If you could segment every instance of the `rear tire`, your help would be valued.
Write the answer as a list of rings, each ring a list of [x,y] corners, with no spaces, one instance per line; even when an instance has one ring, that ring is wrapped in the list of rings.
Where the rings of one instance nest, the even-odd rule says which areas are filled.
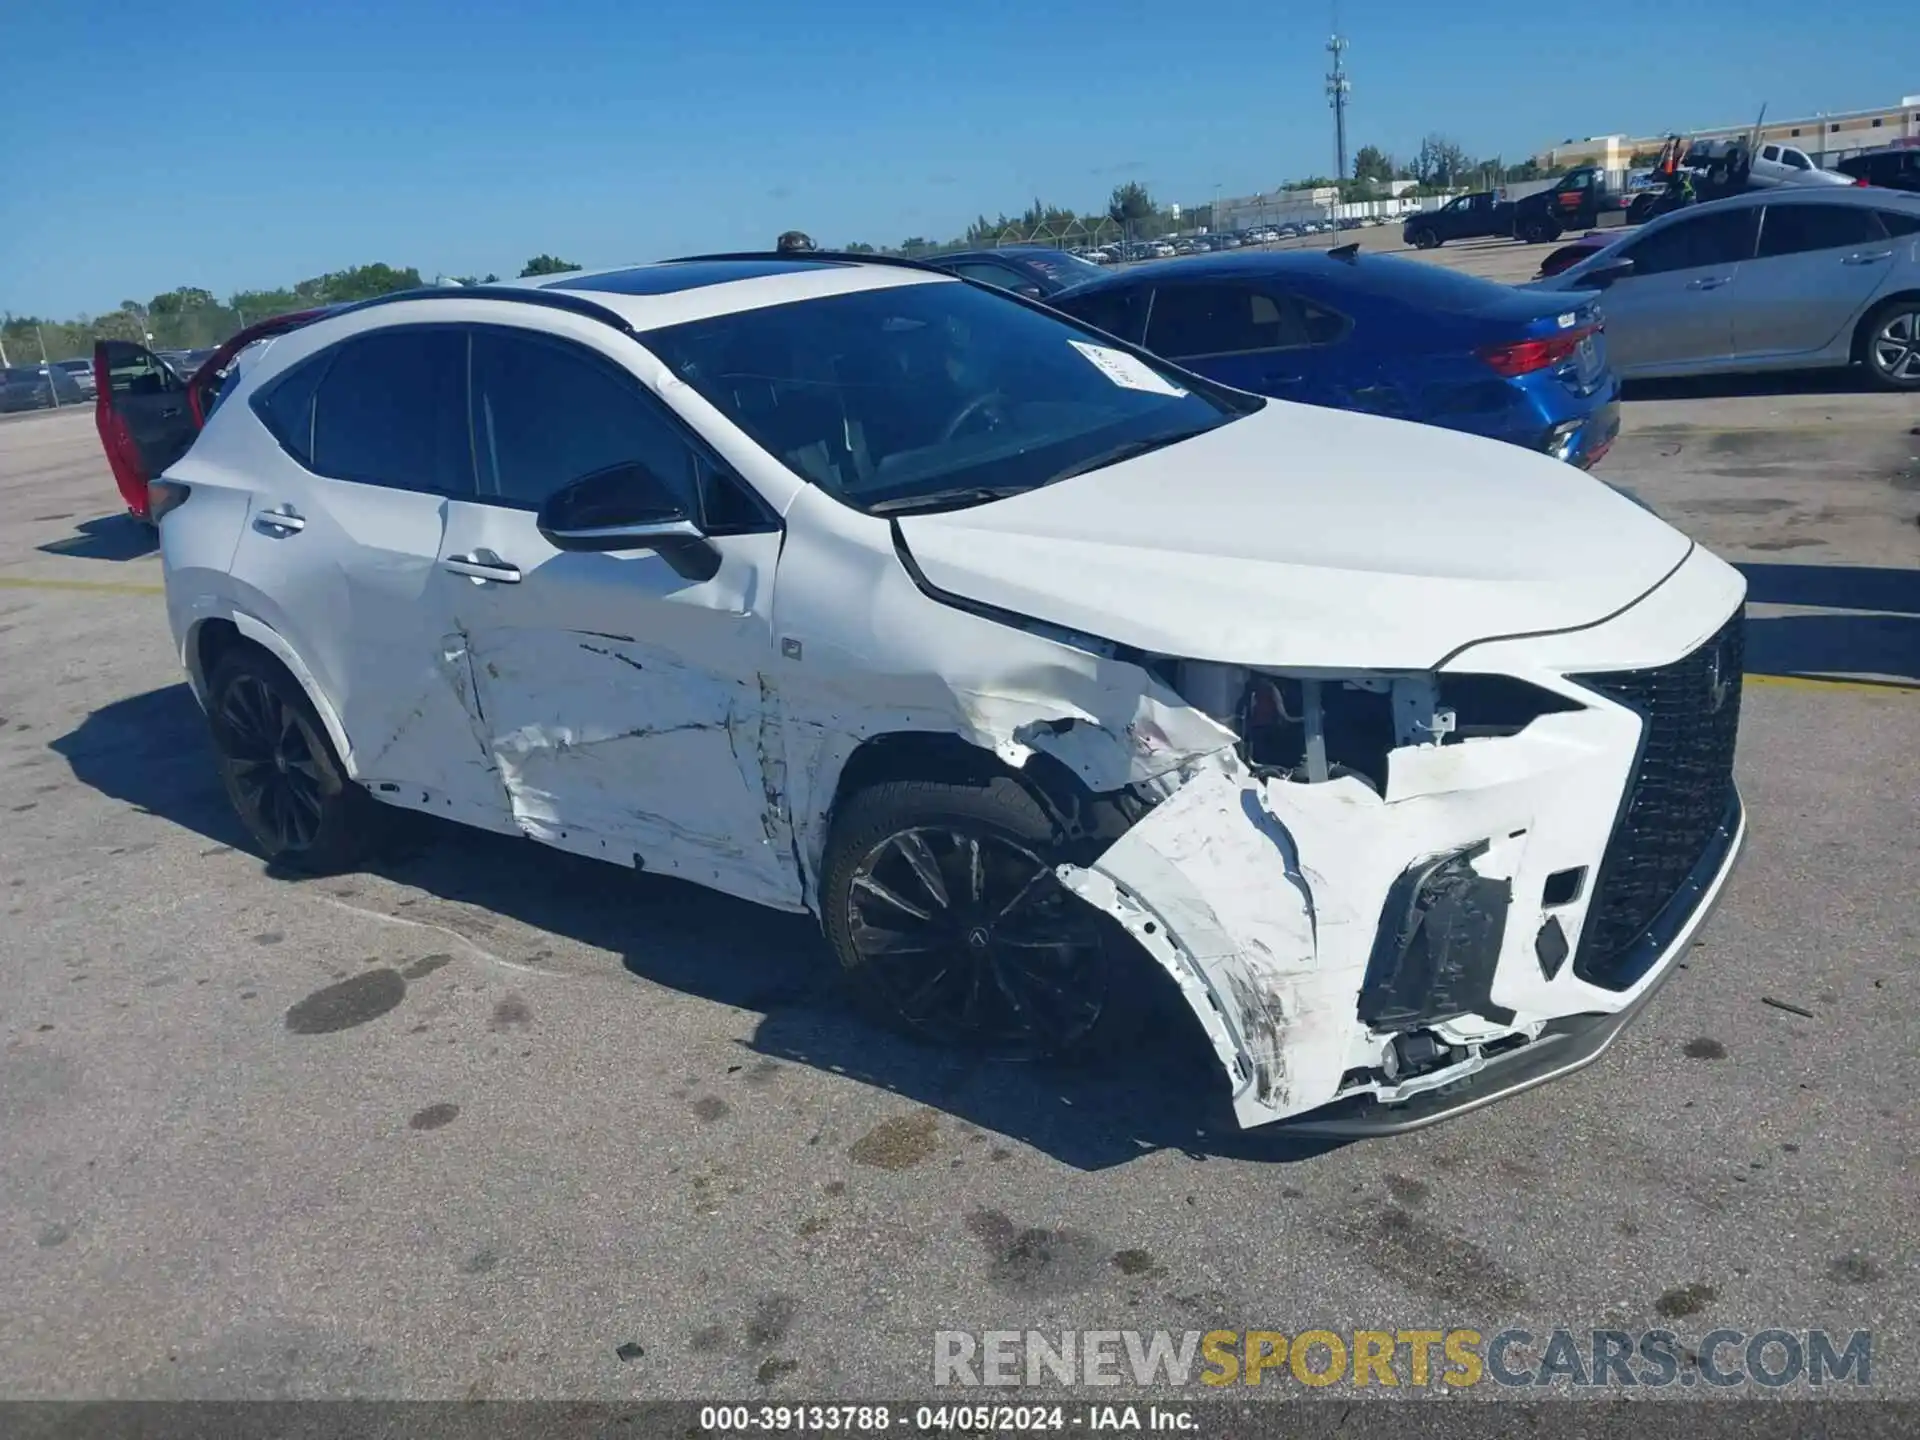
[[[1069,843],[1034,797],[1012,778],[1001,776],[975,783],[910,779],[879,783],[850,797],[839,809],[825,859],[822,892],[823,925],[853,1004],[870,1018],[920,1040],[1007,1058],[1037,1060],[1107,1051],[1136,1031],[1146,1005],[1142,955],[1119,927],[1060,886],[1052,868],[1063,861],[1088,862],[1104,842]]]
[[[220,657],[208,681],[208,714],[219,772],[231,804],[269,862],[304,872],[329,873],[351,867],[365,851],[371,836],[371,797],[348,776],[310,700],[282,664],[255,646],[240,645]]]
[[[1898,392],[1920,391],[1920,297],[1895,297],[1876,308],[1862,321],[1856,344],[1858,354],[1872,383],[1879,389]]]
[[[1521,235],[1522,240],[1531,244],[1550,243],[1558,239],[1561,233],[1560,229],[1550,221],[1537,219],[1528,222]]]
[[[1435,231],[1423,229],[1417,231],[1410,237],[1412,245],[1417,249],[1426,250],[1440,247],[1442,241]]]

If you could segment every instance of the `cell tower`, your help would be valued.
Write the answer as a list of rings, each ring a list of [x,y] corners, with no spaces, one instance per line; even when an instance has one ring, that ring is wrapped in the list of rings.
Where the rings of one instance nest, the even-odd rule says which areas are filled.
[[[1346,112],[1350,83],[1344,71],[1343,57],[1349,42],[1338,33],[1337,4],[1334,13],[1335,32],[1330,38],[1325,48],[1332,57],[1332,68],[1326,77],[1326,91],[1335,119],[1336,165],[1336,178],[1342,180],[1349,178],[1347,169]]]

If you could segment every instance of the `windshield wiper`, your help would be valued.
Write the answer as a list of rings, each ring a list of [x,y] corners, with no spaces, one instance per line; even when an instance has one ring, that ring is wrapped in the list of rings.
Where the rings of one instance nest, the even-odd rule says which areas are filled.
[[[986,503],[1024,493],[1031,487],[992,487],[966,486],[898,497],[873,503],[865,507],[870,515],[904,514],[960,508],[970,505]]]
[[[1046,483],[1052,484],[1119,463],[1183,441],[1206,432],[1202,430],[1131,441],[1095,455],[1049,477]]]

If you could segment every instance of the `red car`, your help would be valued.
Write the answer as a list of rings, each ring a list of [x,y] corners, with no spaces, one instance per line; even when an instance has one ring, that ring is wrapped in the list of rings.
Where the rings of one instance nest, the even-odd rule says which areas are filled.
[[[183,378],[145,347],[125,340],[97,340],[93,358],[97,429],[118,489],[131,515],[151,524],[147,487],[150,480],[183,455],[191,446],[218,398],[219,390],[236,356],[254,342],[299,328],[340,307],[330,306],[279,315],[242,329],[213,352],[190,377]]]
[[[1562,272],[1619,238],[1621,233],[1618,229],[1609,231],[1590,231],[1578,238],[1554,249],[1543,260],[1534,279],[1543,279]]]

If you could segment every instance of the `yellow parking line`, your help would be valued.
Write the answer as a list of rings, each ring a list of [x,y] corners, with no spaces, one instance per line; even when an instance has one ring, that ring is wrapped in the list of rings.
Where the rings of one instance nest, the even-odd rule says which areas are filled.
[[[1857,693],[1884,695],[1920,695],[1920,687],[1887,681],[1832,679],[1814,676],[1757,674],[1750,673],[1745,676],[1746,683],[1761,685],[1822,691],[1841,690]]]
[[[88,581],[33,577],[0,577],[0,589],[31,589],[130,595],[164,595],[164,587],[160,585],[145,585],[128,582]]]

